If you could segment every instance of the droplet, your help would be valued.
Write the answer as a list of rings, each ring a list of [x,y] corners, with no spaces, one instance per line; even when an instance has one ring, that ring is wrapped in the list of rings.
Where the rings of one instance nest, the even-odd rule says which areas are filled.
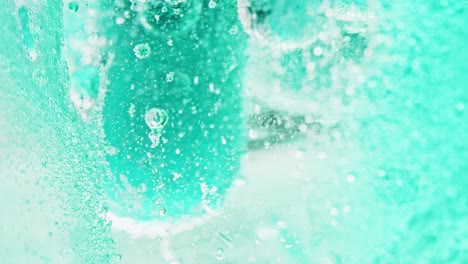
[[[77,2],[73,1],[69,3],[68,6],[69,10],[71,10],[73,12],[77,12],[79,8],[79,4]]]
[[[133,50],[137,58],[142,59],[148,58],[151,52],[151,49],[148,43],[142,43],[144,44],[139,44],[135,46]]]
[[[145,121],[149,128],[153,130],[157,129],[159,130],[163,128],[166,124],[168,120],[168,115],[166,111],[162,109],[158,108],[150,108],[145,114]]]
[[[217,260],[222,260],[224,257],[224,252],[223,248],[218,248],[216,252],[216,256]]]

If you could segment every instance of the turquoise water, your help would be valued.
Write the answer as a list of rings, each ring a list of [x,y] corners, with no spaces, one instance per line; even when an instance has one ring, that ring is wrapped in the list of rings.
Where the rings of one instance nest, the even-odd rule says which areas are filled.
[[[280,0],[198,1],[17,1],[1,0],[0,75],[0,263],[468,263],[467,129],[468,57],[468,1],[284,1]]]

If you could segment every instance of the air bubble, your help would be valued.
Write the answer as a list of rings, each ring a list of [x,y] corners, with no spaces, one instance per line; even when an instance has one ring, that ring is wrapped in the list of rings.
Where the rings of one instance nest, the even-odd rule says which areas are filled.
[[[142,43],[144,44],[139,44],[135,46],[133,50],[137,58],[142,59],[148,58],[151,52],[151,49],[148,43]]]
[[[153,129],[148,135],[148,136],[152,143],[151,148],[154,148],[158,146],[160,142],[160,140],[161,134],[156,132]]]
[[[209,1],[209,6],[208,4],[209,8],[211,8],[212,9],[216,7],[217,5],[216,1],[212,0]]]
[[[120,17],[116,18],[116,23],[117,25],[121,25],[124,24],[126,19],[123,17]]]
[[[234,27],[233,25],[229,31],[229,34],[234,35],[238,34],[239,30],[237,26],[235,24]]]
[[[350,174],[349,173],[346,177],[347,181],[350,183],[356,182],[355,181],[356,177],[354,175]]]
[[[166,111],[162,109],[156,108],[152,108],[146,112],[145,117],[145,121],[148,126],[151,130],[151,132],[149,132],[148,136],[152,143],[151,148],[154,148],[158,146],[160,142],[161,133],[163,128],[166,124],[168,120],[168,115]]]
[[[168,72],[170,73],[166,74],[166,81],[169,82],[173,82],[174,78],[174,72]]]
[[[151,108],[146,112],[145,117],[145,121],[148,126],[151,130],[161,130],[166,124],[168,120],[168,115],[166,111],[162,109],[158,108]]]
[[[166,209],[165,208],[161,208],[159,213],[162,218],[163,215],[164,217],[166,213]]]
[[[73,12],[77,12],[79,8],[79,4],[77,2],[73,1],[69,3],[68,6],[69,10],[71,10]]]
[[[217,260],[222,260],[224,257],[224,252],[223,248],[218,248],[216,252],[216,256]]]
[[[314,55],[316,56],[320,56],[324,53],[323,52],[322,48],[318,47],[315,47],[313,50]]]

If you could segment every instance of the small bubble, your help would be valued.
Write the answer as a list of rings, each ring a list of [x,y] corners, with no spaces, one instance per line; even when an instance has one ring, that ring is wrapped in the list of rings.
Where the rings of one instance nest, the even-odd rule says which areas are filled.
[[[133,50],[134,52],[136,57],[140,59],[144,59],[149,57],[151,50],[151,49],[148,43],[142,43],[144,44],[139,44],[135,46]]]
[[[172,82],[174,79],[174,72],[168,72],[170,73],[166,74],[166,81],[168,82]]]
[[[151,148],[154,148],[158,146],[160,142],[160,137],[162,136],[158,133],[154,133],[156,132],[153,130],[148,134],[148,136],[152,143]]]
[[[257,139],[258,137],[258,132],[252,129],[249,129],[249,138],[252,139]]]
[[[239,30],[237,26],[235,24],[234,27],[233,25],[229,31],[229,34],[234,35],[238,34]]]
[[[116,24],[121,25],[125,23],[125,18],[123,17],[119,17],[117,18],[116,19]]]
[[[345,205],[343,206],[343,210],[345,213],[349,213],[351,211],[351,207],[349,205]]]
[[[257,104],[254,106],[255,115],[256,114],[260,114],[261,110],[261,106]]]
[[[166,209],[165,208],[161,208],[159,213],[162,218],[163,215],[164,217],[166,213]]]
[[[162,109],[158,108],[150,108],[145,114],[145,121],[149,128],[153,130],[156,129],[162,129],[166,124],[168,120],[168,115],[166,111]]]
[[[218,248],[216,251],[216,256],[217,260],[222,260],[224,257],[224,252],[223,248]]]
[[[233,184],[236,186],[242,186],[246,185],[246,181],[243,179],[238,179],[234,180]]]
[[[302,124],[300,125],[299,126],[299,131],[303,133],[307,131],[308,128],[306,124]]]
[[[396,182],[397,186],[401,186],[400,187],[404,185],[404,182],[400,179],[399,178]]]
[[[381,177],[385,177],[386,174],[384,170],[378,170],[377,173],[378,176]]]
[[[323,52],[322,48],[318,47],[315,47],[313,50],[314,55],[316,56],[320,56],[324,53]]]
[[[173,174],[173,181],[175,181],[181,177],[183,176],[179,173],[175,172]]]
[[[327,158],[327,154],[324,152],[319,152],[318,156],[320,160],[321,159],[322,160]]]
[[[160,142],[161,132],[163,128],[166,124],[168,120],[168,117],[167,112],[162,109],[156,108],[152,108],[146,112],[145,117],[145,121],[148,126],[151,130],[151,131],[148,135],[148,136],[152,143],[151,148],[154,148],[158,146]]]
[[[456,109],[459,111],[463,111],[465,107],[463,103],[459,103],[456,105]]]
[[[353,87],[348,87],[347,89],[346,87],[345,93],[349,96],[351,96],[355,94],[355,91]]]
[[[350,183],[356,182],[355,181],[355,176],[351,174],[349,174],[346,176],[346,180]]]
[[[330,211],[330,215],[333,216],[334,216],[338,215],[338,209],[336,208],[331,208]]]
[[[286,227],[286,223],[284,221],[280,220],[279,219],[276,223],[276,227],[279,229],[285,229]]]
[[[294,157],[298,159],[302,159],[304,156],[304,151],[300,149],[298,149],[294,151]]]
[[[132,102],[130,105],[129,112],[130,117],[131,117],[133,118],[135,114],[135,106]]]
[[[79,4],[77,2],[73,1],[69,3],[68,6],[69,10],[71,10],[73,12],[77,12],[79,8]]]
[[[214,9],[217,5],[216,1],[212,0],[210,0],[209,4],[209,8],[213,9],[213,7]]]

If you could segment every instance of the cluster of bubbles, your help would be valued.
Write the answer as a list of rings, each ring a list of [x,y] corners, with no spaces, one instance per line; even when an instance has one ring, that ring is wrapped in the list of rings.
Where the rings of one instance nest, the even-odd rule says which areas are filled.
[[[135,46],[133,50],[135,54],[135,56],[139,59],[144,59],[149,57],[151,52],[151,49],[148,43],[142,43],[144,44],[139,44],[135,45]]]
[[[320,135],[321,140],[334,140],[342,136],[340,129],[343,114],[349,112],[349,108],[346,104],[352,101],[363,78],[363,70],[370,39],[372,11],[356,1],[301,1],[291,2],[283,0],[238,0],[238,12],[244,31],[250,36],[249,59],[246,70],[245,87],[248,102],[247,109],[251,117],[249,134],[250,146],[255,148],[298,139],[304,135]]]
[[[137,12],[139,21],[145,29],[157,35],[165,35],[169,34],[171,35],[184,33],[196,24],[199,19],[202,9],[202,1],[192,0],[140,0],[136,2],[136,7],[134,8]]]
[[[262,0],[238,0],[238,10],[244,30],[250,36],[251,42],[250,51],[251,59],[246,73],[249,77],[246,86],[247,94],[251,97],[281,111],[304,114],[313,111],[317,113],[317,109],[311,109],[320,102],[326,102],[331,105],[331,101],[347,93],[352,96],[358,83],[361,69],[360,65],[365,56],[368,45],[368,39],[370,12],[363,7],[351,4],[345,8],[337,1],[326,1],[321,2],[302,1],[292,4],[283,0],[268,1]],[[331,112],[330,109],[322,109],[321,113]],[[350,69],[356,73],[349,76]],[[273,90],[275,97],[269,96]]]

